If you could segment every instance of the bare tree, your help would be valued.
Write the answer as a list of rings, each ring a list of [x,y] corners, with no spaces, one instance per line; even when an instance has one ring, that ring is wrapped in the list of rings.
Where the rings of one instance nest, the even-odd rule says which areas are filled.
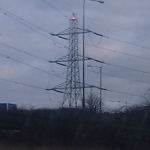
[[[146,105],[150,105],[150,89],[149,87],[146,93],[145,91],[145,93],[142,97],[143,101],[142,100],[142,104]]]
[[[99,108],[99,98],[96,94],[92,93],[88,93],[90,94],[87,94],[85,101],[86,105],[87,108],[91,110],[97,111]]]

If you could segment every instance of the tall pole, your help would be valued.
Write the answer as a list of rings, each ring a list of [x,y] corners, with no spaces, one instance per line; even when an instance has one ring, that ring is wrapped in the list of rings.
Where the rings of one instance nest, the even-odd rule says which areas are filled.
[[[85,37],[84,33],[85,27],[85,0],[83,0],[83,98],[82,103],[83,111],[85,108]],[[90,0],[93,1],[101,3],[104,3],[104,1],[98,0]]]
[[[83,2],[83,95],[82,106],[84,111],[85,107],[85,51],[84,53],[85,50],[84,45],[85,47],[85,42],[84,44],[85,40],[84,32],[85,28],[85,0]]]
[[[100,71],[100,98],[99,105],[100,109],[99,107],[100,115],[102,112],[102,95],[101,91],[102,85],[102,69],[103,68],[99,67]]]
[[[102,111],[102,67],[97,66],[87,65],[87,67],[93,67],[101,69],[99,71],[99,76],[100,74],[99,80],[100,88],[98,89],[100,89],[99,93],[100,92],[99,105],[99,112],[101,115]]]

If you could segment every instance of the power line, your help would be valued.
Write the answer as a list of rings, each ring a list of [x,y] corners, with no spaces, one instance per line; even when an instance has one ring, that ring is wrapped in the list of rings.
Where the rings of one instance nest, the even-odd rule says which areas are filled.
[[[121,101],[117,101],[105,99],[103,99],[103,102],[110,101],[110,102],[119,103],[126,104],[126,103],[126,100],[125,102]],[[135,104],[131,103],[128,102],[127,104],[129,105],[133,105]]]
[[[118,65],[110,63],[104,62],[103,61],[103,64],[117,67],[129,70],[142,73],[146,74],[150,74],[150,72],[143,71],[136,69],[131,68]],[[88,59],[89,58],[89,60],[92,60],[99,63],[102,63],[102,62],[96,59],[90,58],[91,57],[85,57]]]
[[[49,62],[42,58],[40,57],[37,57],[38,56],[32,55],[33,54],[28,53],[21,50],[20,49],[15,48],[3,43],[1,41],[0,44],[4,45],[4,46],[6,46],[12,49],[17,50],[17,51],[27,54],[28,55],[35,57],[35,58],[41,59],[47,62]],[[120,77],[121,76],[109,75],[109,74],[105,74],[103,73],[104,75],[113,76],[113,77],[122,78],[127,80],[136,81],[137,82],[147,83],[147,84],[150,84],[150,82],[140,81],[141,80],[129,79],[130,78]],[[8,58],[8,56],[5,55],[5,56],[3,55],[4,57]],[[43,71],[43,70],[40,69],[40,71]],[[12,58],[9,57],[11,60]],[[25,65],[27,65],[26,63]],[[56,75],[56,73],[55,74]],[[1,55],[2,55],[2,54]],[[13,59],[14,60],[14,59]],[[15,61],[16,61],[16,60]],[[20,62],[20,61],[19,61]],[[22,62],[21,63],[22,63]],[[24,64],[24,63],[23,64]],[[29,65],[28,65],[29,66]],[[30,66],[31,67],[31,66]],[[32,66],[33,67],[33,66]],[[35,68],[35,67],[34,67]],[[37,68],[36,68],[37,69]],[[81,69],[81,68],[80,68]],[[39,70],[39,69],[38,70]],[[87,70],[86,70],[87,71]],[[44,71],[45,72],[45,71]],[[48,72],[49,73],[49,72]],[[64,73],[63,73],[64,74]],[[57,75],[58,75],[58,74]]]
[[[150,84],[150,82],[143,81],[134,79],[131,79],[124,77],[113,75],[108,74],[104,73],[103,72],[104,75],[111,76],[116,78],[120,78],[131,81],[144,83],[149,84]]]
[[[146,74],[150,74],[150,72],[147,72],[135,69],[131,68],[118,65],[110,63],[100,61],[93,58],[87,57],[86,56],[86,60],[91,60],[95,61],[99,63],[102,63],[109,66],[110,64],[112,66],[121,68],[133,71],[142,73]],[[149,84],[149,82],[143,81],[133,79],[129,79],[124,77],[115,76],[113,75],[111,76],[116,77],[123,78],[129,80],[141,82]],[[50,63],[54,63],[54,62],[60,65],[67,66],[60,63],[59,64],[59,59],[57,63],[57,61],[49,61]],[[79,69],[82,70],[82,68]],[[63,62],[62,60],[61,62]],[[106,75],[108,75],[107,73]]]
[[[72,14],[75,12],[71,12],[73,11],[67,7],[66,8],[66,4],[65,6],[61,4],[60,5],[60,1],[54,0],[56,3],[67,10]],[[75,14],[77,14],[76,12]]]
[[[41,57],[35,55],[28,52],[23,51],[17,48],[11,46],[7,44],[0,42],[0,44],[7,47],[11,49],[19,52],[33,57],[44,61],[49,63],[50,61],[47,60]],[[54,67],[51,67],[53,71],[56,75],[61,75],[56,73],[55,73],[54,69],[52,68]],[[64,70],[63,73],[61,74],[64,74]],[[51,63],[50,64],[51,66]]]
[[[138,47],[150,50],[150,48],[145,46],[143,46],[130,42],[124,41],[116,38],[108,37],[110,36],[105,36],[95,32],[90,32],[98,36],[101,36],[105,38],[110,39],[124,43]]]
[[[116,65],[113,66],[124,68],[127,69],[129,69],[129,68]],[[6,58],[10,58],[10,59],[14,60],[14,59],[7,56],[6,57]],[[110,63],[106,63],[109,65],[110,65]],[[144,73],[147,73],[145,72],[141,71]],[[129,44],[128,42],[127,44]],[[41,59],[40,57],[39,59]],[[150,60],[149,58],[148,60]],[[116,52],[116,51],[115,50],[115,52]],[[129,55],[129,54],[128,53],[128,55]],[[30,54],[30,56],[31,56],[31,55]],[[34,56],[33,55],[33,57],[34,57]],[[143,58],[142,57],[142,59],[143,59]],[[20,62],[20,61],[19,60],[19,62]],[[111,63],[111,65],[112,65],[112,64]],[[30,67],[31,67],[31,66],[30,65]],[[130,67],[130,69],[131,69],[131,68]],[[41,70],[41,69],[40,68],[40,70]],[[134,70],[135,72],[135,69]],[[136,71],[137,71],[137,70],[136,69]],[[111,90],[111,92],[112,92],[112,91]]]
[[[22,25],[39,34],[49,39],[52,39],[47,35],[46,35],[43,33],[39,32],[40,29],[42,31],[46,33],[48,32],[36,26],[21,18],[20,18],[12,13],[8,11],[7,10],[2,8],[1,6],[0,8],[0,13],[1,13],[6,16],[17,22]],[[48,34],[50,34],[49,32]]]
[[[13,83],[27,86],[40,89],[45,89],[43,88],[42,88],[30,85],[26,84],[13,81],[1,78],[0,77],[1,80]],[[119,91],[116,91],[108,89],[105,91],[112,92],[120,94],[130,95],[130,96],[143,97],[135,94],[127,93]],[[0,54],[1,55],[7,58],[9,58],[12,59],[11,58],[2,54]],[[52,88],[51,90],[58,92],[56,90]],[[18,61],[14,59],[11,60],[14,60],[21,63],[23,62]],[[31,67],[31,65],[29,65],[24,63],[22,64],[24,64]],[[48,72],[46,73],[48,73],[52,75],[54,75],[52,73]],[[40,69],[40,71],[46,72],[44,71]],[[37,68],[36,69],[38,68],[32,66],[33,68]],[[61,77],[61,78],[65,79],[62,77]],[[47,90],[46,88],[45,90]]]
[[[98,36],[103,37],[109,39],[110,39],[124,43],[138,47],[145,49],[150,50],[150,48],[149,47],[143,46],[129,42],[125,41],[119,39],[106,36],[103,35],[89,30],[85,30],[88,31],[90,33],[92,33]]]
[[[2,14],[7,16],[17,22],[32,30],[37,33],[40,34],[45,37],[51,40],[52,40],[50,37],[40,32],[39,31],[39,30],[46,33],[46,34],[50,35],[51,33],[31,23],[17,16],[10,12],[5,9],[4,10],[1,6],[0,8],[0,13],[2,13]],[[103,37],[114,40],[124,43],[136,46],[137,47],[138,47],[150,50],[150,48],[145,46],[143,46],[129,42],[114,38],[106,36],[103,36]],[[94,32],[91,32],[97,35],[100,35]],[[49,5],[49,3],[44,0],[44,2],[48,3]]]
[[[8,79],[0,78],[0,80],[12,83],[25,86],[38,89],[43,90],[47,90],[41,87],[36,86],[27,84],[26,83],[22,83],[14,81]]]
[[[14,81],[8,79],[0,78],[0,80],[12,83],[25,86],[38,89],[43,90],[52,90],[57,92],[54,88],[48,89],[36,86],[27,84],[26,83],[22,83]],[[112,92],[115,93],[128,95],[138,97],[143,97],[135,94],[127,93],[124,92],[111,90],[107,89],[106,91],[108,92]],[[63,93],[63,92],[62,91],[62,93]]]
[[[53,74],[44,70],[41,69],[30,65],[25,63],[12,58],[0,53],[1,56],[11,59],[20,63],[26,65],[35,69],[37,69],[43,72],[56,76],[57,75],[55,74]],[[106,74],[102,73],[105,75],[111,76],[119,78],[122,78],[128,80],[139,82],[150,84],[150,82],[141,81],[139,80],[131,79],[123,77],[121,77],[113,75]],[[32,56],[40,59],[45,60],[45,59],[38,57],[36,57],[36,56],[29,53],[24,52],[20,50],[10,46],[2,43],[0,41],[0,45],[1,44],[8,47],[16,50],[20,52],[23,52],[24,53]],[[60,77],[58,74],[57,76]],[[121,67],[120,65],[119,67]],[[63,79],[65,79],[64,77]]]
[[[94,19],[96,18],[92,18],[88,16],[85,17],[91,20],[93,20],[99,23],[108,24],[106,25],[112,26],[116,28],[119,28],[123,30],[132,32],[146,36],[149,36],[150,38],[150,34],[140,32],[133,30],[124,28],[124,27],[119,26],[115,24],[115,25],[111,23],[106,22],[103,20],[98,18]],[[77,13],[77,15],[82,17],[82,15]]]
[[[92,46],[99,48],[109,51],[122,54],[125,55],[132,56],[130,57],[135,57],[141,59],[150,60],[150,58],[145,58],[143,57],[130,54],[121,52],[114,50],[106,49],[108,48],[99,47],[93,44],[93,45],[85,43],[85,45],[91,46],[94,47]],[[98,33],[97,33],[90,31],[92,33],[97,35],[98,36],[108,38],[119,41],[124,43],[129,44],[142,48],[150,50],[150,48],[142,46],[132,43],[124,41],[117,39],[104,36]],[[78,43],[82,44],[84,43],[80,42]]]
[[[84,16],[87,18],[91,20],[93,20],[99,23],[108,24],[106,25],[112,26],[116,28],[119,28],[123,30],[133,32],[139,34],[146,35],[144,36],[149,36],[150,38],[150,34],[143,33],[133,30],[124,28],[115,24],[115,25],[111,23],[105,22],[104,20],[97,18],[96,19],[94,18],[88,17],[90,16]],[[70,12],[73,13],[72,10],[67,7],[66,8],[66,4],[65,6],[61,4],[60,3],[60,2],[56,0],[54,1],[58,3],[56,4],[58,4]],[[78,16],[81,16],[83,18],[82,14],[78,14],[77,12],[73,12]]]
[[[16,21],[21,24],[37,33],[43,35],[41,36],[46,36],[44,37],[48,38],[54,42],[54,46],[55,45],[57,46],[53,40],[54,39],[52,39],[48,36],[47,36],[37,30],[40,30],[50,35],[51,33],[33,24],[32,24],[29,22],[21,18],[20,18],[17,16],[0,7],[1,12],[0,10],[0,12],[5,15],[7,15],[7,16],[15,21]],[[148,60],[150,60],[150,58],[146,58],[130,54],[116,51],[117,50],[112,50],[94,45],[94,48],[95,47],[103,49],[109,51],[122,54],[124,55],[128,55],[129,56],[138,58]],[[109,37],[103,36],[103,37],[115,40],[121,42],[128,44],[129,44],[140,47],[145,49],[149,49],[150,51],[150,48],[143,46],[139,45],[129,42],[124,41],[117,39]],[[93,45],[87,44],[85,45],[93,46]],[[64,45],[63,47],[65,48]],[[94,34],[96,34],[95,32]]]
[[[48,62],[50,61],[45,60],[45,59],[40,57],[27,52],[21,50],[17,48],[11,46],[7,44],[0,42],[0,44],[7,47],[17,51],[28,55],[39,59],[44,61]],[[147,72],[143,71],[130,68],[117,65],[109,63],[105,63],[103,64],[112,65],[113,66],[122,68],[127,69],[134,71],[140,72],[146,74],[144,73],[149,74],[150,74],[149,72]],[[142,58],[143,59],[150,60],[150,59]],[[4,56],[7,57],[9,56]],[[99,48],[101,48],[100,46]],[[107,48],[106,50],[108,50]],[[136,55],[135,57],[137,57]]]
[[[43,36],[48,39],[50,39],[53,43],[53,39],[51,39],[52,37],[51,38],[51,33],[41,28],[36,25],[34,25],[34,24],[29,22],[26,20],[21,18],[16,15],[15,15],[11,12],[7,10],[2,8],[1,6],[0,8],[0,13],[1,13],[6,16],[18,23],[37,33]]]
[[[103,37],[110,39],[124,43],[138,47],[145,49],[146,49],[150,50],[150,48],[145,46],[143,46],[129,42],[125,41],[119,39],[106,36]]]
[[[141,99],[142,96],[130,93],[119,91],[112,90],[110,89],[106,89],[107,92],[111,92],[121,94],[128,95],[136,97],[140,97]],[[138,80],[133,80],[136,81]],[[140,82],[142,82],[141,80]],[[97,73],[97,72],[96,71],[96,73]],[[149,82],[149,84],[150,84],[150,83]]]
[[[120,65],[112,64],[112,63],[105,63],[105,62],[102,63],[106,64],[106,65],[111,65],[111,66],[119,67],[124,69],[132,70],[132,71],[140,72],[145,74],[150,74],[150,72],[142,71],[137,69],[129,68],[129,67],[119,66]],[[86,30],[99,36],[103,36],[101,35],[92,31]],[[90,60],[90,59],[96,61],[96,62],[100,62],[101,64],[102,62],[100,62],[100,61],[92,58],[89,58],[87,57]],[[142,57],[138,57],[138,58],[142,58],[143,59]],[[133,56],[133,55],[130,55],[130,56]],[[129,55],[129,54],[128,54]],[[136,56],[137,57],[137,56]],[[149,59],[148,60],[149,60]]]
[[[99,23],[108,24],[106,25],[112,26],[116,28],[119,28],[123,30],[133,32],[139,34],[146,35],[144,36],[149,36],[150,38],[150,34],[142,33],[134,30],[123,28],[125,27],[118,26],[118,25],[107,22],[104,21],[104,20],[97,18],[96,19],[94,18],[88,17],[90,16],[84,16],[87,18],[91,20],[93,20]],[[82,14],[80,14],[74,11],[74,12],[71,12],[73,11],[66,6],[67,5],[63,5],[59,2],[61,1],[55,0],[54,0],[57,4],[64,8],[72,14],[72,13],[74,13],[78,16],[82,17],[83,18]],[[66,17],[66,15],[65,15],[59,11],[60,10],[55,7],[51,5],[50,7],[52,7],[62,15],[62,16]],[[50,3],[49,4],[50,6]]]
[[[13,81],[8,79],[0,78],[0,80],[8,82],[15,84],[16,84],[28,87],[42,90],[46,91],[49,90],[57,92],[58,91],[53,88],[48,88],[50,89],[40,87],[38,86],[31,85],[24,83]]]
[[[132,79],[120,76],[108,74],[106,73],[102,73],[102,75],[111,76],[112,77],[119,78],[131,81],[143,83],[148,84],[150,84],[150,82],[143,81],[134,79]],[[93,71],[89,70],[86,69],[85,71],[97,73],[95,74],[99,74],[99,72],[95,72],[92,68],[92,70]],[[81,67],[80,69],[82,70]]]
[[[85,31],[89,31],[87,32],[92,33],[98,36],[103,37],[109,39],[110,39],[121,42],[127,44],[131,45],[145,49],[150,50],[150,48],[145,46],[141,46],[141,45],[130,42],[124,41],[116,38],[108,37],[110,36],[105,36],[101,34],[88,30]],[[143,57],[138,57],[141,58]],[[131,56],[133,56],[132,54]],[[95,45],[94,44],[94,46],[95,46]],[[116,51],[115,50],[115,52],[116,52]],[[123,54],[123,53],[122,52],[122,54]],[[150,60],[150,59],[149,58],[149,60]]]
[[[120,66],[115,64],[110,63],[106,63],[104,64],[109,65],[121,68],[133,71],[142,73],[146,74],[150,74],[150,72],[142,71],[140,70],[127,67]]]
[[[54,74],[50,72],[44,70],[37,67],[35,67],[31,65],[18,60],[8,56],[1,53],[0,54],[0,55],[8,59],[10,59],[14,61],[22,64],[35,69],[40,71],[51,75],[57,77],[64,79],[66,79],[64,77]]]
[[[51,4],[51,3],[44,0],[40,0],[43,2],[48,6],[52,8],[62,15],[66,18],[70,19],[69,18],[69,17],[63,13],[58,9]]]
[[[101,47],[97,45],[94,45],[92,41],[92,45],[90,44],[85,43],[85,45],[92,46],[93,48],[93,46],[107,51],[120,54],[128,56],[133,57],[140,59],[146,60],[150,61],[150,58],[143,57],[131,54],[123,52],[115,51],[117,50],[112,50],[107,48]],[[81,42],[80,44],[82,44]]]
[[[134,94],[124,92],[112,90],[111,89],[107,89],[107,91],[120,94],[132,96],[137,97],[141,97],[142,99],[142,96]]]
[[[7,44],[0,42],[0,44],[14,50],[19,52],[22,53],[27,54],[25,55],[33,56],[31,57],[37,58],[44,61],[48,62],[48,60],[45,60],[45,59],[35,55],[28,52],[23,51],[17,48],[11,46]]]

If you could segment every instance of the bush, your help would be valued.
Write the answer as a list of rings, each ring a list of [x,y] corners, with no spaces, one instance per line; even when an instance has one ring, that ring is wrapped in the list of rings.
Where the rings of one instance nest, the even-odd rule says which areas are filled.
[[[111,149],[117,147],[133,148],[138,146],[145,145],[149,146],[150,140],[150,107],[148,106],[144,108],[139,108],[137,107],[129,110],[125,113],[108,113],[98,114],[95,112],[86,110],[86,111],[79,109],[52,109],[54,110],[46,109],[24,110],[19,110],[12,112],[0,112],[0,127],[1,131],[4,130],[11,131],[15,130],[19,131],[15,139],[26,143],[31,146],[38,145],[59,145],[68,146],[72,145],[79,146],[87,146],[98,145],[110,147]],[[0,137],[3,138],[2,135],[1,133]]]

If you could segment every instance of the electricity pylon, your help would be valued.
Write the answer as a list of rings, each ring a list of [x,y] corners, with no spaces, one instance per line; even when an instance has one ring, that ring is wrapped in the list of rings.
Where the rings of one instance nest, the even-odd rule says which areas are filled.
[[[52,34],[55,36],[57,36],[61,38],[69,40],[68,53],[68,55],[60,59],[56,62],[67,62],[67,71],[66,82],[61,84],[54,88],[55,90],[59,90],[59,91],[64,89],[64,95],[62,105],[64,105],[64,103],[68,102],[70,108],[71,107],[78,107],[78,102],[80,103],[82,99],[81,90],[80,76],[79,67],[78,42],[78,21],[74,13],[72,17],[70,20],[70,27],[67,29],[57,34]],[[69,35],[69,38],[63,37],[67,35]]]
[[[64,96],[63,101],[64,102],[68,100],[69,102],[69,107],[72,107],[72,105],[76,105],[74,106],[77,107],[77,103],[80,99],[81,101],[81,95],[80,78],[79,68],[78,51],[78,23],[77,19],[73,13],[73,17],[70,20],[69,40],[68,57],[67,75],[66,79],[66,83]]]
[[[78,21],[74,13],[72,17],[70,20],[70,27],[61,32],[57,34],[51,34],[52,36],[56,36],[58,37],[69,41],[68,51],[68,55],[65,56],[55,61],[48,61],[51,63],[56,63],[63,66],[67,66],[67,71],[66,82],[62,83],[55,87],[47,90],[52,90],[60,93],[64,93],[63,101],[62,103],[62,107],[67,101],[69,105],[69,109],[71,107],[78,107],[78,103],[80,107],[81,105],[82,97],[81,92],[81,88],[87,88],[91,88],[91,87],[100,89],[101,88],[91,85],[87,84],[83,87],[83,83],[80,82],[79,62],[79,61],[88,60],[93,60],[99,63],[103,63],[105,62],[88,57],[83,58],[83,57],[78,54],[78,34],[88,33],[92,33],[98,36],[104,36],[102,35],[92,31],[79,28],[78,27]],[[67,65],[65,64],[63,63],[67,63]],[[102,90],[107,90],[105,89],[104,89]],[[69,38],[68,36],[69,34]]]

